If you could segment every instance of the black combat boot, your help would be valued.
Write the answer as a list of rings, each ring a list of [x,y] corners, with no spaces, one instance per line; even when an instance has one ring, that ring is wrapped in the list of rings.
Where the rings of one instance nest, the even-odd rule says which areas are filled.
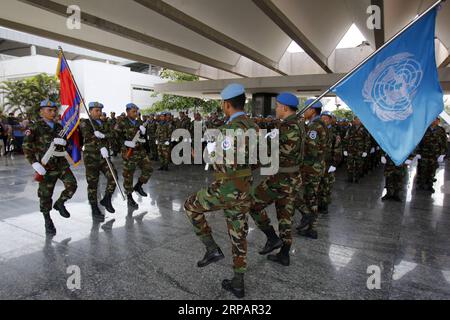
[[[392,197],[389,193],[385,193],[387,194],[380,199],[383,201],[387,201],[392,199]]]
[[[298,228],[297,229],[299,235],[305,237],[313,239],[318,239],[318,235],[316,230],[313,229],[311,225],[308,226],[302,229]]]
[[[290,258],[289,254],[290,248],[292,246],[284,244],[283,245],[279,253],[275,255],[268,255],[268,260],[279,263],[280,264],[284,266],[289,266],[290,264]]]
[[[200,268],[205,267],[210,264],[218,261],[224,259],[224,255],[221,250],[216,243],[211,235],[200,238],[204,244],[206,248],[206,252],[202,260],[201,260],[197,262],[197,266]]]
[[[402,200],[399,195],[398,192],[395,192],[393,196],[391,198],[392,200],[398,202],[402,202]]]
[[[105,216],[104,215],[100,210],[97,204],[98,203],[91,203],[90,206],[91,204],[92,215],[95,217],[101,218]]]
[[[164,171],[165,166],[163,165],[157,170],[160,171]]]
[[[100,203],[107,211],[111,213],[115,213],[115,209],[114,208],[112,205],[111,201],[112,197],[112,193],[106,193],[104,197],[100,202]]]
[[[222,288],[225,290],[230,292],[235,295],[238,299],[244,298],[245,294],[244,283],[244,274],[242,273],[236,273],[235,271],[235,274],[232,280],[230,280],[226,279],[222,281]]]
[[[59,211],[60,215],[65,218],[70,218],[70,214],[65,207],[63,202],[59,200],[57,201],[56,201],[53,207],[55,210]]]
[[[127,197],[127,202],[129,207],[131,208],[135,208],[135,209],[139,208],[138,204],[134,201],[132,194],[128,194]]]
[[[44,218],[45,222],[45,227],[46,235],[51,236],[55,236],[56,234],[56,229],[50,216],[50,213],[43,213]]]
[[[271,225],[270,228],[265,230],[262,230],[266,236],[267,240],[265,245],[263,249],[259,252],[260,255],[264,255],[282,247],[283,243],[279,237],[277,235],[273,227]]]
[[[165,165],[164,167],[164,171],[169,171],[169,169],[168,165]]]
[[[324,204],[320,206],[319,207],[319,212],[326,215],[327,213],[328,215],[328,205]]]
[[[140,195],[143,197],[147,197],[148,196],[147,193],[145,193],[142,187],[144,185],[140,182],[136,182],[138,183],[134,186],[134,191],[135,191]]]

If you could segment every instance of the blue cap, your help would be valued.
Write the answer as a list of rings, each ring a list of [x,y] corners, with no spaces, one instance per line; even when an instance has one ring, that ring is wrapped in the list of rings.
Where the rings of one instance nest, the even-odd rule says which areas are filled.
[[[311,108],[316,109],[323,108],[323,104],[319,101],[318,101],[312,105]],[[308,99],[305,103],[305,106],[307,106],[316,100],[314,98],[310,98],[312,99]]]
[[[50,107],[53,108],[57,108],[57,104],[53,102],[48,99],[44,100],[40,103],[40,108]]]
[[[221,96],[223,100],[229,100],[238,96],[245,94],[245,89],[243,85],[236,83],[228,85],[221,93]]]
[[[90,102],[89,105],[89,109],[98,108],[102,109],[104,108],[103,104],[102,104],[98,102]]]
[[[328,117],[334,118],[334,114],[328,111],[323,111],[325,112],[322,112],[321,116],[325,116],[323,115],[328,116],[330,116]]]
[[[126,109],[127,111],[133,109],[139,110],[139,108],[134,103],[130,103],[126,105]]]
[[[277,101],[281,104],[294,108],[298,108],[299,101],[297,97],[291,93],[287,92],[286,92],[279,94],[277,97]]]

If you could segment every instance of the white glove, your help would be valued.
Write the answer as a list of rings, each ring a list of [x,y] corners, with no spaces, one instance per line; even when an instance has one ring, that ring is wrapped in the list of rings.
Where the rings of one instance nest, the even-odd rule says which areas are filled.
[[[192,139],[191,138],[188,139],[190,144],[191,142],[192,144]]]
[[[209,154],[210,154],[215,151],[216,147],[216,142],[211,142],[207,144],[208,155]]]
[[[417,157],[416,158],[419,160],[423,159],[422,158],[420,154],[419,154],[415,156]]]
[[[409,159],[408,158],[405,162],[406,165],[410,165],[412,162],[413,161]]]
[[[105,137],[106,136],[102,133],[98,131],[95,131],[94,134],[98,139],[104,139]]]
[[[165,145],[169,146],[170,144],[170,142],[168,141],[164,143],[166,144]]]
[[[67,145],[67,141],[63,139],[59,138],[55,138],[53,141],[55,145],[65,146]]]
[[[362,154],[363,159],[364,158],[366,158],[368,154],[365,152]]]
[[[444,162],[444,159],[446,155],[440,155],[438,158],[438,163],[440,163]]]
[[[376,150],[379,151],[380,149],[379,145],[378,147],[377,145]]]
[[[140,126],[139,128],[141,132],[142,135],[145,135],[146,131],[146,128],[144,126]]]
[[[155,144],[158,145],[159,143],[159,141],[157,140],[155,140]]]
[[[46,169],[38,162],[32,164],[33,169],[40,175],[43,176],[45,176],[46,172]]]
[[[382,164],[386,164],[387,163],[387,159],[383,156],[381,158],[381,162]]]
[[[107,149],[107,148],[104,147],[100,149],[101,154],[104,159],[107,159],[109,157],[109,153]]]
[[[336,167],[332,166],[331,165],[328,171],[328,173],[332,173],[336,171]]]
[[[343,153],[346,158],[348,156],[348,152],[346,151],[343,152]]]
[[[371,148],[370,152],[371,154],[375,153],[375,148]]]
[[[125,141],[124,145],[125,143],[125,147],[126,146],[133,149],[136,147],[136,143],[132,141]]]

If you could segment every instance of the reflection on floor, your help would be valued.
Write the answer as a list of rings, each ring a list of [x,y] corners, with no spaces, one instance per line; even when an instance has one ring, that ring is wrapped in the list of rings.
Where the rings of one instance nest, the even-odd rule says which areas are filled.
[[[232,299],[230,295],[221,289],[221,279],[231,276],[231,253],[223,216],[219,213],[208,214],[216,238],[228,258],[201,270],[196,267],[196,261],[203,256],[203,247],[194,234],[182,210],[185,198],[212,180],[201,166],[187,166],[173,167],[169,173],[156,171],[145,189],[150,198],[139,198],[140,209],[130,214],[117,192],[113,201],[118,213],[107,215],[106,223],[97,223],[90,217],[90,208],[86,200],[86,184],[83,165],[75,171],[80,186],[74,198],[67,206],[73,215],[69,221],[52,212],[58,233],[53,239],[46,239],[36,196],[37,185],[32,180],[33,171],[22,157],[0,159],[0,299]],[[320,217],[318,241],[295,237],[292,251],[291,266],[287,268],[272,264],[256,252],[264,243],[264,237],[251,220],[249,238],[249,270],[246,277],[247,299],[450,299],[450,173],[448,165],[438,170],[435,194],[415,190],[413,183],[415,168],[411,168],[409,180],[405,186],[404,203],[381,203],[384,183],[382,168],[378,168],[358,184],[347,184],[343,168],[339,170],[329,215]],[[367,289],[368,280],[374,265],[381,269],[381,289]],[[73,280],[71,266],[78,266],[81,273],[80,290],[69,290],[67,284]],[[58,183],[55,193],[59,194],[62,186]],[[274,218],[274,207],[268,211]]]

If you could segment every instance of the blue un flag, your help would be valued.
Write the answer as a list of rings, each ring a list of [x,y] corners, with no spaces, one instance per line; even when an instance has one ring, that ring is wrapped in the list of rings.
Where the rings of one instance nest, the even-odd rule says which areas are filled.
[[[381,147],[390,157],[396,165],[401,165],[414,150],[421,140],[430,124],[442,112],[444,107],[442,90],[439,82],[435,56],[435,29],[437,9],[435,8],[421,18],[392,42],[369,60],[361,67],[333,90],[352,110],[360,119]]]

